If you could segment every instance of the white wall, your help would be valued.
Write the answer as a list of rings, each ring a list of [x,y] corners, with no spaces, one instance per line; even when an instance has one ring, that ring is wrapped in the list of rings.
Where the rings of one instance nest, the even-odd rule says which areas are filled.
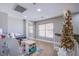
[[[73,15],[72,21],[73,23],[72,22],[73,26],[74,33],[79,35],[79,14],[75,14],[77,15]]]
[[[14,32],[15,33],[22,33],[23,35],[23,20],[18,18],[10,17],[9,15],[8,20],[8,33]]]
[[[0,28],[4,29],[3,30],[3,33],[7,33],[7,28],[8,24],[7,26],[8,22],[7,23],[8,19],[8,14],[1,12],[0,13]]]

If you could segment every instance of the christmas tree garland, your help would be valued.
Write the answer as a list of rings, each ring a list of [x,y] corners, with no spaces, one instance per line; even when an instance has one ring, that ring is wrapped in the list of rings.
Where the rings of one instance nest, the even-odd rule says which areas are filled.
[[[73,30],[72,21],[71,13],[68,9],[64,14],[65,20],[62,32],[61,41],[61,47],[65,48],[67,50],[68,49],[72,50],[74,48],[75,42],[73,34]]]

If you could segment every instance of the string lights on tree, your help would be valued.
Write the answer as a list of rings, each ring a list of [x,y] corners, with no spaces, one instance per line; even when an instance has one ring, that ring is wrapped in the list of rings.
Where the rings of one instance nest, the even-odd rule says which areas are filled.
[[[71,13],[68,9],[64,14],[65,20],[63,27],[61,38],[61,47],[65,48],[67,50],[73,50],[75,45],[75,41],[76,42],[74,38],[73,30],[72,21]]]

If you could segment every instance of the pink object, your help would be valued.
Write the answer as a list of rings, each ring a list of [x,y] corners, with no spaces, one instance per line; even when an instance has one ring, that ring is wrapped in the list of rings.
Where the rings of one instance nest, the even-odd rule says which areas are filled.
[[[4,35],[0,35],[0,39],[4,39],[6,36]]]

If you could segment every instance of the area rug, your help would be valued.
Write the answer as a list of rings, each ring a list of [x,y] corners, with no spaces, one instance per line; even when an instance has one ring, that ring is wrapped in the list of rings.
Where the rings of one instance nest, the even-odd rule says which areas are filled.
[[[44,50],[44,48],[38,47],[37,47],[35,52],[29,55],[27,54],[24,56],[39,56],[41,52],[42,53]]]
[[[38,47],[37,46],[36,52],[35,52],[30,56],[39,56],[44,50],[44,48]]]

